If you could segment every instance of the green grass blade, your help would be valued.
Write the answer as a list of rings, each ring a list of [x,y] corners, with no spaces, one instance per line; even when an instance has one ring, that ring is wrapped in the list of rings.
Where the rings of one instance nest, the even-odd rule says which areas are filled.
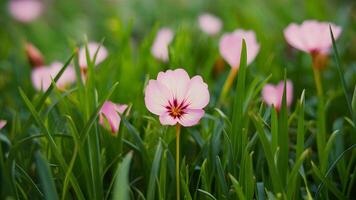
[[[243,190],[240,185],[238,181],[230,174],[229,175],[229,176],[234,187],[236,194],[237,192],[238,199],[243,200],[247,199],[246,198],[243,192]]]
[[[50,169],[48,163],[38,150],[35,155],[36,164],[37,168],[37,171],[39,175],[42,187],[44,191],[43,192],[46,199],[56,200],[60,199],[58,197],[58,195],[54,181],[54,179]]]
[[[281,176],[283,182],[286,181],[287,174],[288,168],[289,147],[289,142],[288,121],[288,113],[286,99],[286,72],[285,70],[284,81],[284,86],[281,109],[279,113],[279,119],[278,123],[279,127],[278,132],[278,144],[279,148],[278,161],[278,169]]]
[[[231,133],[229,137],[231,138],[233,151],[233,158],[232,167],[236,163],[241,156],[243,147],[241,146],[242,142],[241,140],[242,136],[243,122],[244,117],[243,108],[244,108],[245,90],[246,70],[247,64],[247,59],[246,44],[244,39],[242,42],[242,48],[241,52],[240,63],[237,79],[237,83],[234,101],[233,105],[232,120],[231,119],[232,124]]]
[[[299,104],[298,117],[297,134],[296,154],[296,160],[300,156],[304,149],[304,136],[305,132],[304,123],[305,125],[304,118],[304,114],[305,96],[305,90],[303,90],[303,91],[300,98]]]
[[[157,147],[156,150],[152,165],[148,184],[147,193],[147,200],[153,200],[158,198],[155,198],[156,184],[156,180],[158,179],[158,175],[160,164],[162,153],[162,146],[161,142],[159,142]]]
[[[25,94],[21,88],[19,88],[20,95],[31,113],[36,122],[39,126],[40,128],[45,134],[46,135],[51,148],[53,151],[53,155],[55,156],[63,170],[63,171],[67,171],[68,167],[61,153],[57,147],[57,146],[52,136],[40,118],[39,115],[30,101]],[[75,177],[71,173],[70,180],[78,198],[79,199],[84,199],[84,196]]]
[[[306,149],[298,158],[291,171],[288,177],[287,184],[287,196],[289,199],[293,199],[297,188],[296,185],[298,172],[307,156],[309,155],[311,151],[310,149]]]
[[[262,125],[264,124],[261,118],[255,115],[252,116],[253,121],[258,133],[260,141],[262,145],[267,162],[270,174],[270,177],[272,177],[272,182],[274,189],[276,193],[283,192],[283,189],[281,179],[274,161],[274,157],[272,151],[272,149],[265,132]]]
[[[116,178],[115,184],[112,197],[113,200],[128,200],[130,199],[129,194],[129,173],[130,165],[132,157],[132,152],[131,152],[127,154],[123,160],[118,166],[117,170],[118,175]]]
[[[352,109],[352,106],[350,98],[347,92],[347,89],[346,82],[343,75],[344,73],[342,68],[340,64],[340,60],[338,51],[333,33],[333,32],[330,25],[329,24],[329,28],[332,41],[333,49],[334,53],[334,57],[339,74],[342,85],[343,90],[347,104],[349,111],[355,125],[356,125],[356,117]]]

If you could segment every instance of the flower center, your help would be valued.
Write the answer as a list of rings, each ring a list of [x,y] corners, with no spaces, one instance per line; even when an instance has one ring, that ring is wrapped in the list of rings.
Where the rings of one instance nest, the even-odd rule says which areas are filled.
[[[168,101],[168,103],[169,105],[164,108],[166,108],[169,115],[175,119],[177,118],[181,118],[186,112],[185,111],[188,106],[185,101],[183,101],[180,103],[178,103],[177,99],[173,99],[173,101]]]

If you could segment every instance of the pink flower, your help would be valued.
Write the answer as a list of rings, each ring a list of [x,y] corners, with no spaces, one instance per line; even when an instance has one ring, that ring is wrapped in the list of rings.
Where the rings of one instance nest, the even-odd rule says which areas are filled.
[[[103,105],[99,113],[99,122],[103,127],[107,128],[107,123],[109,124],[110,128],[111,131],[113,135],[116,135],[119,129],[120,125],[121,118],[119,114],[117,113],[123,114],[125,110],[126,110],[128,106],[124,104],[116,104],[110,101],[106,101]]]
[[[219,50],[221,55],[224,59],[232,68],[237,68],[238,70],[240,63],[240,58],[242,47],[242,41],[244,38],[246,43],[247,57],[247,64],[249,64],[254,60],[257,55],[259,51],[260,47],[256,39],[255,33],[252,31],[238,30],[234,31],[234,32],[225,34],[221,37],[219,45]]]
[[[319,22],[315,20],[306,20],[300,25],[293,23],[288,26],[284,31],[285,38],[289,44],[295,48],[300,50],[311,54],[320,53],[327,53],[332,45],[331,34],[330,36],[329,25],[331,26],[335,39],[338,38],[342,31],[341,27],[337,26],[332,23],[326,22]]]
[[[91,62],[94,58],[96,52],[98,51],[95,62],[95,66],[99,64],[107,58],[108,54],[108,52],[106,48],[98,43],[94,42],[90,42],[87,46],[89,54],[89,55]],[[78,56],[79,62],[79,66],[82,68],[87,68],[88,63],[87,65],[86,51],[85,47],[82,47],[79,52],[79,58]],[[99,48],[100,46],[100,50]]]
[[[17,20],[24,23],[28,23],[33,21],[39,17],[42,13],[43,9],[43,5],[41,1],[39,0],[10,0],[10,1],[8,6],[10,14]]]
[[[203,108],[209,103],[210,96],[207,84],[203,82],[202,77],[198,75],[190,78],[186,71],[182,69],[177,69],[175,70],[168,70],[165,72],[160,72],[157,77],[157,80],[150,80],[145,90],[145,104],[148,110],[154,114],[159,115],[159,119],[162,125],[174,125],[178,123],[184,126],[192,126],[197,124],[203,116],[204,112]]]
[[[167,62],[169,58],[168,47],[171,42],[172,42],[174,35],[173,31],[171,29],[167,28],[163,28],[158,31],[155,39],[151,48],[151,52],[153,56],[157,59]]]
[[[205,14],[200,15],[198,20],[200,28],[202,31],[210,35],[215,35],[219,33],[222,27],[222,23],[220,19],[213,15],[207,13],[203,13]]]
[[[6,125],[7,121],[3,120],[0,120],[0,130]]]
[[[59,62],[54,62],[49,66],[44,66],[38,67],[32,70],[32,81],[35,88],[35,89],[39,91],[42,90],[44,91],[48,89],[51,84],[52,81],[59,72],[60,70],[63,66],[63,64]],[[76,78],[75,71],[73,67],[72,66],[68,66],[56,84],[58,88],[63,89],[68,85],[69,85],[74,82],[75,82]]]
[[[269,106],[274,105],[274,107],[278,110],[280,110],[282,103],[284,87],[284,81],[281,81],[278,85],[266,84],[263,89],[262,92],[262,97],[263,99]],[[286,100],[287,106],[288,108],[291,104],[293,99],[293,85],[291,81],[287,79],[286,84]]]

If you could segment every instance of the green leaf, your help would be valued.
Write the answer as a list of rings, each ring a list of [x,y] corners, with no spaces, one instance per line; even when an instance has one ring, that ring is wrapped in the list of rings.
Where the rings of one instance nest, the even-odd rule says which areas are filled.
[[[237,192],[238,198],[238,199],[243,200],[247,199],[246,198],[243,192],[243,190],[240,185],[238,181],[230,174],[229,175],[229,176],[231,180],[234,187],[236,194]]]
[[[279,113],[279,119],[278,123],[279,127],[278,132],[278,144],[279,148],[278,165],[278,169],[281,176],[283,182],[284,182],[287,176],[288,167],[289,147],[289,142],[288,121],[288,113],[286,99],[286,72],[285,70],[284,79],[284,88],[283,93],[282,104],[281,109]]]
[[[117,171],[118,175],[117,175],[113,192],[112,199],[115,200],[129,200],[130,198],[129,194],[130,190],[129,183],[129,173],[130,165],[132,157],[132,152],[129,152],[125,157],[122,162],[118,165]]]
[[[227,184],[225,178],[225,174],[221,164],[220,158],[217,156],[215,160],[216,164],[217,176],[217,178],[219,182],[219,186],[221,187],[222,191],[223,192],[225,196],[227,196],[228,190]]]
[[[343,75],[344,73],[342,68],[340,64],[340,60],[338,51],[333,33],[331,26],[329,24],[329,28],[332,41],[333,49],[334,53],[334,57],[339,74],[342,85],[343,90],[344,94],[351,117],[352,117],[354,124],[356,124],[356,117],[352,109],[352,106],[350,98],[347,91],[347,88],[345,79]]]
[[[322,173],[316,166],[312,161],[312,169],[315,175],[322,181],[323,185],[325,184],[330,191],[339,199],[347,199],[342,193],[341,191],[337,189],[333,183],[328,179],[325,177],[323,177]],[[318,190],[315,195],[314,198],[315,199],[319,198],[318,197],[319,191],[320,191],[318,187]]]
[[[229,136],[231,138],[233,151],[233,155],[232,166],[236,165],[235,164],[241,156],[242,152],[242,135],[244,114],[243,110],[244,106],[245,94],[245,86],[246,74],[247,60],[246,43],[244,39],[243,39],[242,43],[242,47],[240,59],[240,64],[238,73],[236,89],[235,92],[235,96],[233,105],[232,120],[231,119],[232,125],[231,132]]]
[[[37,168],[37,171],[39,175],[41,183],[41,185],[44,191],[43,192],[46,199],[56,200],[60,199],[58,197],[58,195],[52,174],[47,161],[43,157],[39,151],[37,151],[35,155],[36,164]]]
[[[155,198],[156,185],[156,181],[158,178],[158,172],[159,170],[162,153],[162,147],[161,142],[159,142],[157,147],[155,155],[153,161],[151,169],[147,190],[147,200],[153,200],[158,198]]]
[[[39,114],[37,112],[34,107],[21,88],[19,88],[20,95],[31,113],[36,122],[39,126],[42,131],[44,132],[47,137],[50,146],[53,151],[53,154],[60,164],[61,168],[64,170],[62,171],[67,171],[68,167],[62,154],[59,150],[52,136],[40,118]],[[79,184],[77,180],[71,172],[70,179],[70,181],[76,194],[79,200],[80,199],[84,199],[84,196],[80,188]]]
[[[304,149],[304,136],[305,132],[304,123],[305,125],[304,118],[304,114],[305,96],[305,90],[303,90],[303,91],[300,98],[299,104],[299,108],[298,113],[299,111],[298,118],[297,133],[297,137],[296,154],[296,159],[300,156]]]
[[[262,125],[264,124],[261,118],[253,113],[252,118],[261,142],[267,162],[270,174],[270,176],[272,180],[273,187],[275,191],[275,193],[283,192],[282,181],[281,183],[281,178],[278,171],[274,161],[274,157],[272,152],[272,148],[269,142],[265,132]]]
[[[311,150],[310,149],[306,149],[298,158],[291,171],[288,177],[287,186],[287,196],[289,199],[293,199],[294,197],[295,192],[297,188],[296,185],[297,176],[298,172],[302,165],[308,154],[310,154]]]

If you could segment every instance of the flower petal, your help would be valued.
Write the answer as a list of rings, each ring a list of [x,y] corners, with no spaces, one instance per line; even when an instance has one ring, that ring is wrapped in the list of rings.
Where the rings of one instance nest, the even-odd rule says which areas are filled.
[[[291,104],[293,99],[293,85],[291,81],[290,80],[286,80],[286,100],[287,106],[288,108]],[[278,97],[280,100],[279,104],[282,105],[283,96],[284,88],[284,81],[282,81],[276,86]]]
[[[106,119],[110,126],[112,134],[113,133],[117,133],[119,129],[120,125],[121,119],[120,115],[118,113],[122,114],[125,110],[127,107],[127,105],[122,105],[116,104],[110,101],[105,101],[100,111],[100,116],[99,123],[104,127],[105,127],[105,123],[104,118]],[[119,108],[120,106],[120,110],[119,112]]]
[[[43,4],[38,0],[10,0],[9,5],[9,11],[13,18],[14,18],[19,21],[24,23],[28,23],[35,20],[36,19],[42,14],[43,8]]]
[[[3,120],[0,120],[0,131],[7,123],[7,121]]]
[[[155,39],[151,48],[151,52],[153,56],[157,59],[167,62],[169,57],[168,52],[168,47],[172,40],[173,40],[174,34],[172,30],[168,28],[163,28],[158,31]]]
[[[170,97],[169,100],[171,100],[175,99],[179,101],[177,102],[181,102],[185,99],[188,83],[189,85],[190,80],[189,76],[185,70],[181,69],[177,69],[175,70],[168,70],[165,72],[160,72],[157,77],[157,81],[163,85],[168,89],[170,93]]]
[[[188,127],[193,126],[199,123],[200,119],[204,116],[204,110],[200,109],[187,109],[185,114],[182,115],[178,120],[179,123],[183,126]]]
[[[225,60],[227,62],[228,62],[231,67],[235,68],[239,68],[240,62],[240,58],[242,46],[242,40],[244,39],[246,44],[247,56],[247,63],[248,65],[254,60],[258,53],[260,47],[256,39],[255,33],[252,31],[247,31],[240,29],[242,30],[236,30],[232,33],[228,33],[223,35],[221,39],[220,38],[219,49],[220,53]]]
[[[189,104],[188,108],[191,109],[201,109],[205,107],[209,102],[210,98],[209,90],[208,89],[208,85],[203,81],[202,77],[198,75],[199,76],[194,76],[190,81],[187,87],[186,99],[187,103]]]
[[[47,67],[41,66],[43,67],[39,67],[32,70],[31,78],[34,88],[38,91],[43,90],[47,90],[51,83],[51,70]]]
[[[174,125],[176,124],[178,120],[173,118],[173,117],[170,116],[168,112],[167,112],[163,113],[163,114],[159,116],[160,123],[163,125]]]
[[[219,33],[222,27],[222,23],[220,19],[213,15],[207,13],[203,13],[205,14],[200,15],[198,19],[200,29],[204,32],[210,35],[215,35]]]
[[[277,90],[274,85],[270,84],[266,84],[263,89],[262,92],[262,97],[266,104],[270,106],[273,105],[276,107],[279,106],[279,103]]]
[[[293,23],[288,26],[284,31],[284,35],[288,43],[295,48],[310,53],[315,52],[321,52],[326,53],[331,48],[332,42],[330,35],[329,24],[334,32],[335,39],[338,38],[341,32],[341,28],[332,23],[326,22],[321,22],[314,20],[306,20],[300,25],[295,24]]]
[[[165,105],[167,107],[170,96],[170,94],[167,88],[159,82],[155,80],[150,80],[145,90],[145,104],[148,110],[153,113],[157,115],[159,115],[163,114],[166,110]]]

